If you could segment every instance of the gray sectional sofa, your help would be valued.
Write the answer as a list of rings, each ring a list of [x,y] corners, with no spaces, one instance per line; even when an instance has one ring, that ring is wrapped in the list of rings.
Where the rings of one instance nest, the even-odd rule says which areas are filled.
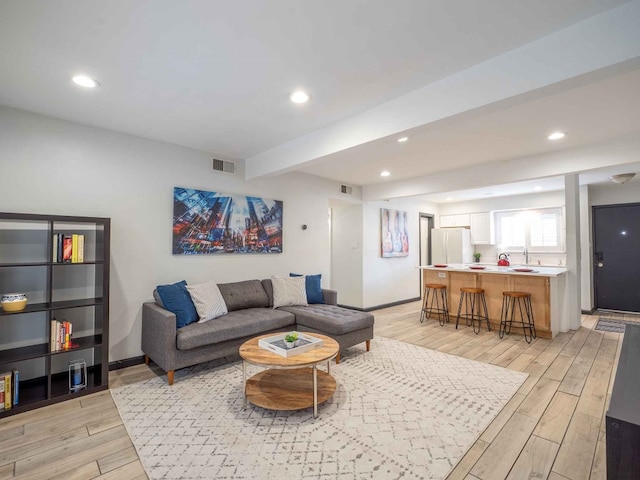
[[[292,306],[273,308],[273,291],[270,279],[218,284],[229,313],[204,323],[192,323],[180,328],[176,328],[176,316],[164,308],[158,295],[154,295],[156,301],[143,303],[142,322],[142,349],[145,355],[145,363],[154,362],[166,372],[169,385],[173,384],[174,370],[238,353],[239,346],[250,338],[263,334],[295,330],[325,334],[335,339],[342,350],[365,341],[368,352],[373,334],[374,316],[369,313],[352,310],[337,306],[337,291],[322,288],[324,303],[305,306]],[[340,361],[339,353],[335,363]]]

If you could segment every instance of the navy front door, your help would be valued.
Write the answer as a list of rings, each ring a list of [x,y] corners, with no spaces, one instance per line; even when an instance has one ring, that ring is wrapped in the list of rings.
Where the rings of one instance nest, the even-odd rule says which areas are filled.
[[[594,276],[596,308],[633,312],[640,312],[640,204],[597,206],[593,207],[594,257]]]

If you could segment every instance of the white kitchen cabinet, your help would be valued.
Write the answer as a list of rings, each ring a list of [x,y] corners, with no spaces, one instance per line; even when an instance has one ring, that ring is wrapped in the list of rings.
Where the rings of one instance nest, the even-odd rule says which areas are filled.
[[[440,215],[439,221],[440,223],[440,228],[455,227],[470,227],[470,214],[454,214],[452,215]]]
[[[481,213],[475,213],[469,214],[469,218],[472,243],[476,245],[491,244],[495,243],[494,239],[493,216],[491,212],[483,212]]]

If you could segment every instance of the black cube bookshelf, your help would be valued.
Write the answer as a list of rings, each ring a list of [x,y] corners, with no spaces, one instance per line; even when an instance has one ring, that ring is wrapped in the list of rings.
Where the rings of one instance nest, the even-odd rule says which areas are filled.
[[[17,312],[0,311],[0,374],[19,371],[18,402],[9,409],[0,410],[0,418],[107,389],[108,385],[110,218],[10,213],[0,213],[0,294],[25,293],[29,299],[25,309]],[[54,235],[71,237],[75,234],[84,238],[84,257],[81,262],[66,262],[54,257]],[[79,359],[87,362],[87,385],[82,391],[70,392],[68,364]],[[66,348],[52,344],[52,324],[53,320],[68,321],[74,326],[71,338]]]

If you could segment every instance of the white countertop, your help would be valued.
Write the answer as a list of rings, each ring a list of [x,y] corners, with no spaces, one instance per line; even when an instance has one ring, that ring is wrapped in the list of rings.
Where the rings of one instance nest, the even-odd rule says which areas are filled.
[[[417,267],[421,269],[441,271],[451,271],[471,273],[490,274],[526,275],[533,276],[540,276],[555,277],[567,273],[567,268],[563,267],[553,267],[533,265],[514,265],[507,267],[501,267],[494,265],[478,265],[486,268],[483,269],[473,269],[469,266],[474,266],[478,264],[450,264],[446,267],[437,267],[430,265]],[[516,268],[531,268],[533,272],[518,272],[513,270]]]

